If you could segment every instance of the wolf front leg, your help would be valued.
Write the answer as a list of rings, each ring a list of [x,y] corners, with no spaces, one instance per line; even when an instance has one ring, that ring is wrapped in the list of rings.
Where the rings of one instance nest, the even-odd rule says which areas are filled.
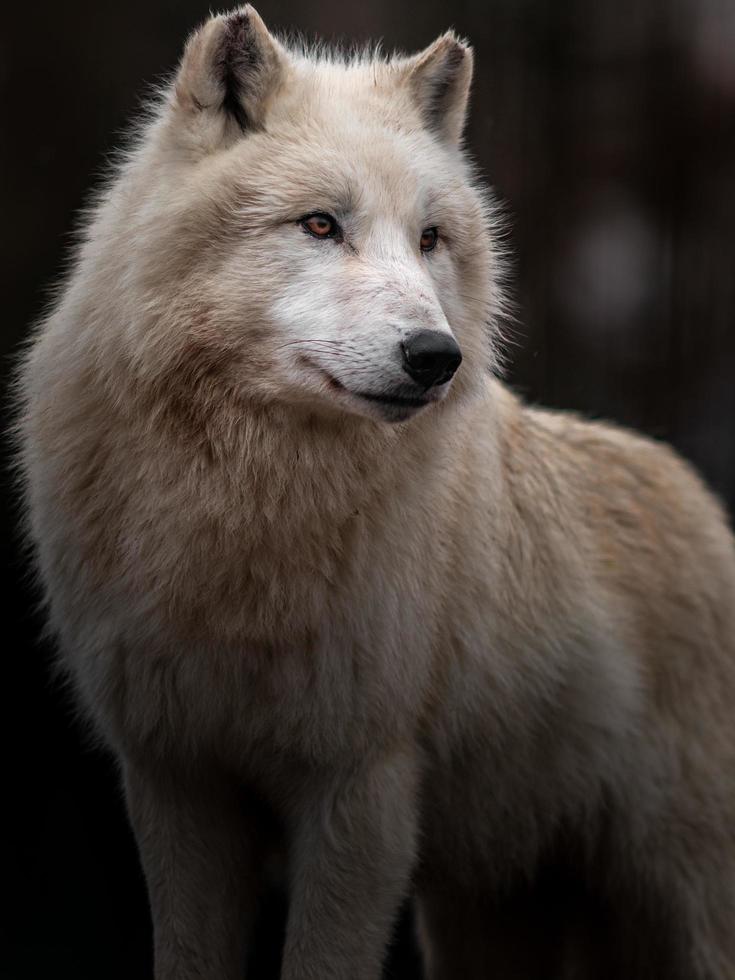
[[[137,842],[146,879],[154,926],[155,980],[242,980],[245,972],[246,949],[254,914],[257,886],[255,827],[248,821],[246,807],[235,784],[211,774],[197,777],[125,762],[124,781],[129,814]]]
[[[323,778],[298,796],[291,847],[291,900],[281,980],[375,980],[379,977],[399,905],[407,893],[416,852],[418,765],[413,756],[404,755]]]

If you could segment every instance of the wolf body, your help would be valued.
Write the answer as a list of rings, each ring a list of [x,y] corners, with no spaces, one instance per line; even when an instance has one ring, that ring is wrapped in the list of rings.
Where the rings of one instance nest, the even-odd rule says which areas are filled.
[[[277,822],[286,846],[289,911],[282,975],[287,980],[371,980],[379,976],[398,907],[413,891],[427,977],[533,976],[527,950],[543,931],[516,899],[552,854],[573,854],[581,880],[602,901],[617,932],[604,966],[583,968],[570,940],[539,967],[539,976],[735,978],[735,548],[722,510],[689,467],[667,448],[616,428],[525,407],[492,374],[502,275],[493,210],[460,146],[473,53],[450,33],[416,57],[339,56],[288,49],[249,7],[209,20],[188,44],[178,73],[90,217],[73,270],[53,310],[37,330],[21,367],[19,441],[29,529],[62,664],[86,713],[118,758],[153,908],[156,980],[242,978],[264,869],[261,813]]]

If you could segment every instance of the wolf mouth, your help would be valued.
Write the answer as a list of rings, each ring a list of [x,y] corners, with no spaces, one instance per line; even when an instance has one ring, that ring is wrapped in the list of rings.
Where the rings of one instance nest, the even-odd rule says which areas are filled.
[[[353,392],[357,396],[365,399],[383,404],[401,407],[422,407],[428,404],[429,399],[420,397],[411,397],[387,394],[375,394],[367,392]]]
[[[356,391],[349,388],[328,372],[307,358],[302,358],[302,360],[318,370],[324,377],[335,391],[341,391],[349,395],[379,404],[400,409],[421,408],[429,404],[432,399],[426,397],[401,395],[401,394],[374,393],[362,391]]]

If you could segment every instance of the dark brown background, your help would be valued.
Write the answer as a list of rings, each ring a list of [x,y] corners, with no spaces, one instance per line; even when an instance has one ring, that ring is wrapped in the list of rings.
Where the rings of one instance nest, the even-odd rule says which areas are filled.
[[[420,48],[450,24],[472,39],[479,60],[468,143],[509,210],[519,316],[508,377],[530,399],[620,421],[675,443],[733,508],[735,501],[735,16],[734,0],[498,0],[333,2],[267,0],[259,9],[271,27],[348,40],[383,37],[387,47]],[[3,811],[8,827],[2,841],[3,917],[1,980],[145,978],[148,974],[148,925],[145,896],[112,765],[86,746],[62,693],[48,682],[48,648],[36,639],[39,626],[11,532],[13,515],[5,479],[5,648],[2,661]],[[61,3],[41,0],[5,12],[0,40],[2,208],[2,371],[63,266],[73,218],[151,82],[174,65],[187,32],[207,13],[207,6],[190,0]],[[417,977],[405,928],[390,972],[393,977]]]

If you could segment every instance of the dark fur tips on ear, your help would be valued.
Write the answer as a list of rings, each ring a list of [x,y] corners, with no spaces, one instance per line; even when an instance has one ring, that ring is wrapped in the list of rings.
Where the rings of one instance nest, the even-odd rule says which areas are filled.
[[[221,106],[237,123],[244,132],[250,124],[246,108],[244,96],[248,88],[248,83],[254,79],[263,62],[254,39],[248,10],[244,9],[236,12],[226,18],[219,47],[215,55],[213,67],[218,76],[223,93]]]
[[[176,94],[179,104],[184,108],[211,115],[222,113],[242,131],[262,127],[268,95],[276,85],[284,54],[283,49],[270,34],[254,8],[248,5],[228,14],[212,17],[188,42],[176,83]]]
[[[464,125],[473,65],[472,49],[452,32],[447,32],[409,64],[409,79],[427,127],[451,141],[459,140]]]
[[[426,116],[430,123],[437,125],[441,122],[447,101],[455,82],[460,67],[465,57],[465,49],[457,45],[449,48],[437,69],[429,81],[425,109]]]

